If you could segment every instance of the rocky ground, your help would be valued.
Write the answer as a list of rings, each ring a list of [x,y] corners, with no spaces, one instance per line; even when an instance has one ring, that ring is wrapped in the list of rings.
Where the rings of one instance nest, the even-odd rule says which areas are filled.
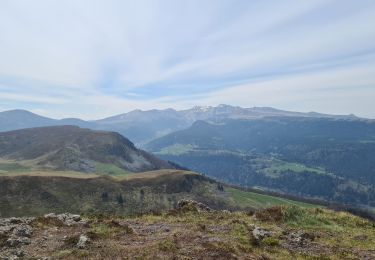
[[[185,200],[180,202],[175,210],[159,214],[150,214],[134,217],[94,216],[82,216],[70,214],[48,214],[42,217],[30,218],[12,218],[0,219],[0,259],[169,259],[375,259],[375,225],[369,221],[355,217],[347,213],[339,213],[321,209],[303,209],[295,207],[276,207],[256,212],[241,212],[215,211],[200,203]]]

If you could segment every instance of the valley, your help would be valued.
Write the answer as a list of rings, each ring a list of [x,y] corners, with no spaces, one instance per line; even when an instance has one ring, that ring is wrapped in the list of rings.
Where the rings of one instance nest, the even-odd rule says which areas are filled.
[[[217,179],[246,187],[257,187],[262,189],[275,191],[347,204],[374,206],[375,202],[374,192],[375,184],[374,160],[375,146],[369,140],[375,140],[375,124],[371,121],[346,120],[321,118],[293,118],[275,117],[266,119],[248,120],[225,120],[218,123],[199,121],[193,124],[190,128],[172,133],[148,143],[145,148],[166,160],[170,160]]]

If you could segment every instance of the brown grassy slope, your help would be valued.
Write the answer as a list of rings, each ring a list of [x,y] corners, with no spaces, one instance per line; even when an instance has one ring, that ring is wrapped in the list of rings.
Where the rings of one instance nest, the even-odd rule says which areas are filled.
[[[117,133],[101,131],[95,131],[72,126],[56,126],[52,127],[45,127],[26,129],[0,133],[0,158],[16,160],[35,160],[35,163],[41,166],[47,166],[55,169],[64,170],[91,171],[95,171],[95,162],[115,164],[114,165],[126,170],[136,172],[175,167],[167,162],[163,161],[144,151],[137,149],[134,144],[124,137]]]

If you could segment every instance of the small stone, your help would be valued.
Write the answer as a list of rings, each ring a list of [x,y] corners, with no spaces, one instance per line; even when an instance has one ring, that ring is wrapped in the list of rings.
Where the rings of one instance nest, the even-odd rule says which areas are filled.
[[[10,247],[14,247],[20,245],[27,245],[31,243],[30,239],[25,237],[20,237],[16,238],[13,237],[9,238],[6,242]]]
[[[13,252],[14,255],[18,257],[22,257],[26,255],[25,254],[22,250],[17,250]]]
[[[273,234],[269,231],[265,230],[258,227],[255,227],[255,228],[252,232],[253,237],[258,241],[260,241],[267,237],[269,237]]]
[[[79,215],[70,215],[70,218],[76,222],[80,221],[81,220],[81,216]]]
[[[31,237],[33,231],[31,227],[27,225],[22,225],[15,227],[15,229],[13,230],[13,234],[14,236],[27,237]]]
[[[77,244],[77,247],[80,249],[84,249],[87,245],[88,241],[89,243],[89,238],[85,235],[80,235],[79,240]]]
[[[250,224],[248,227],[250,231],[252,231],[256,228],[255,224]]]
[[[355,240],[359,241],[363,241],[367,240],[368,236],[366,235],[357,235],[359,236],[355,236],[354,239]]]

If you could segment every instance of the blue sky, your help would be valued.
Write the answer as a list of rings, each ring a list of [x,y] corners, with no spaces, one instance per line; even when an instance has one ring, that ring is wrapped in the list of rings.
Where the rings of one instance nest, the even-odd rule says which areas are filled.
[[[187,1],[163,0],[159,1],[65,0],[0,0],[0,111],[17,108],[27,109],[43,115],[57,118],[68,117],[80,117],[86,119],[95,119],[136,109],[169,108],[183,109],[198,105],[217,105],[222,103],[247,107],[258,106],[267,106],[296,111],[314,111],[338,114],[354,114],[365,117],[375,117],[375,1],[369,0],[292,0],[253,0],[231,1],[227,0]]]

